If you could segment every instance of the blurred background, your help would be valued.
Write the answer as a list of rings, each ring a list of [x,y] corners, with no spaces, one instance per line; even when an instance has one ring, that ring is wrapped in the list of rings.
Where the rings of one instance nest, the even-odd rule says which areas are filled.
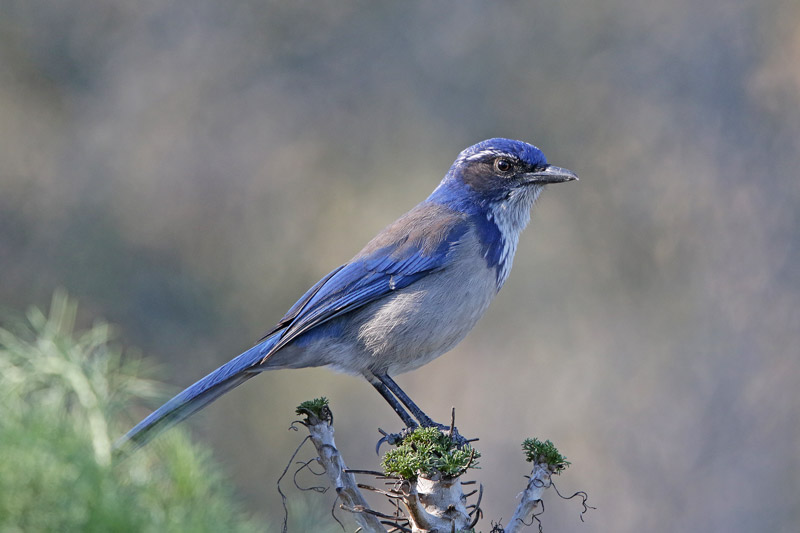
[[[545,192],[520,243],[512,275],[482,322],[459,348],[398,382],[435,419],[446,420],[455,405],[462,434],[479,437],[486,521],[510,518],[527,472],[519,444],[527,436],[552,439],[573,464],[557,481],[563,493],[585,490],[596,509],[579,522],[579,505],[548,496],[545,531],[797,531],[800,527],[800,364],[800,4],[791,0],[734,1],[730,0],[410,3],[171,0],[0,0],[0,305],[10,311],[46,305],[59,286],[80,300],[83,325],[103,316],[118,326],[122,340],[161,364],[160,379],[180,389],[253,344],[311,284],[356,253],[375,233],[431,193],[460,150],[487,137],[502,136],[534,142],[554,164],[576,171],[582,180]],[[330,398],[336,418],[338,442],[350,467],[376,468],[376,428],[399,430],[399,421],[368,384],[324,369],[268,373],[232,392],[188,423],[196,439],[212,446],[249,512],[272,521],[282,513],[275,483],[300,438],[287,430],[296,404],[318,395]]]

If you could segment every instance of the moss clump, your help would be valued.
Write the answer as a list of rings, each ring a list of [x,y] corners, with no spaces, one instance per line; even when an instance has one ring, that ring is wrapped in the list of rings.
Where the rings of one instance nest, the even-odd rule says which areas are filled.
[[[527,461],[546,464],[557,474],[567,467],[571,464],[557,449],[550,439],[543,442],[535,438],[529,438],[522,442],[522,446]]]
[[[477,468],[477,460],[480,456],[479,452],[467,444],[460,448],[449,435],[434,427],[418,428],[405,437],[399,445],[385,454],[382,465],[386,474],[413,481],[420,475],[430,478],[438,474],[447,477],[456,477],[462,475],[468,468]]]
[[[328,401],[325,397],[315,398],[315,399],[302,402],[296,409],[296,414],[305,416],[306,418],[300,422],[307,426],[315,425],[325,422],[332,425],[333,421],[333,415],[330,409]]]
[[[321,397],[302,402],[296,409],[296,414],[308,416],[312,415],[319,419],[325,419],[325,412],[329,407],[329,403],[326,397]]]

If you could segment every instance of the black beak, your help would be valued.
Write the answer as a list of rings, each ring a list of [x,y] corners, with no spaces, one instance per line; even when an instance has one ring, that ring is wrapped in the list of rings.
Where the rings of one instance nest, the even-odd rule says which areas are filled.
[[[572,181],[577,181],[578,179],[577,175],[571,171],[566,169],[551,165],[549,165],[541,170],[534,172],[524,174],[527,183],[532,184],[548,184]]]

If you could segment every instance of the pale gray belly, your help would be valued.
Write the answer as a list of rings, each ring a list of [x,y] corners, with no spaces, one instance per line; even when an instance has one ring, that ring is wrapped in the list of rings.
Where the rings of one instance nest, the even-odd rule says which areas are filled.
[[[353,374],[386,373],[391,375],[409,371],[427,363],[451,349],[466,336],[483,314],[497,292],[495,270],[487,267],[485,260],[476,253],[439,272],[431,274],[409,286],[349,314],[333,320],[304,335],[272,356],[265,366],[273,368],[297,368],[311,366],[330,366],[337,370]]]

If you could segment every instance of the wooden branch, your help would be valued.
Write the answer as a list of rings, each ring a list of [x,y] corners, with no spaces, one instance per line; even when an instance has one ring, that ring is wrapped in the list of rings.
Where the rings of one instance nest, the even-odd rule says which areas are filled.
[[[508,524],[504,529],[504,533],[516,533],[527,527],[526,518],[533,514],[541,501],[544,491],[551,486],[551,477],[553,473],[553,467],[545,463],[535,463],[526,488],[520,495],[520,501],[516,509],[514,514]]]
[[[404,481],[401,490],[403,497],[403,501],[408,511],[410,523],[413,533],[423,533],[431,531],[446,532],[467,530],[471,521],[466,505],[466,497],[463,492],[460,477],[453,478],[441,476],[437,476],[431,479],[420,476],[414,481]]]
[[[332,425],[332,417],[326,404],[319,412],[304,411],[308,418],[302,423],[308,428],[311,440],[317,451],[320,464],[324,467],[326,475],[342,501],[342,507],[352,512],[362,531],[370,533],[387,533],[378,516],[372,513],[365,499],[358,488],[354,475],[346,471],[347,467],[336,446],[334,439],[334,429]]]
[[[482,488],[470,491],[469,496],[477,494],[477,501],[469,506],[462,486],[474,484],[474,480],[462,483],[461,477],[468,469],[476,467],[480,454],[465,441],[460,442],[452,437],[454,430],[442,432],[436,428],[419,428],[405,435],[396,448],[386,453],[383,463],[384,472],[364,470],[348,470],[335,444],[333,436],[332,415],[325,398],[320,398],[302,403],[297,412],[308,417],[301,423],[309,429],[310,439],[318,452],[318,460],[325,469],[325,473],[342,501],[341,508],[353,512],[362,532],[386,533],[386,525],[394,532],[425,533],[440,533],[471,530],[482,516],[480,505],[483,492]],[[526,458],[533,466],[526,488],[519,496],[520,501],[507,527],[503,529],[498,523],[494,527],[506,533],[518,533],[537,520],[537,509],[543,509],[542,498],[544,491],[554,486],[551,478],[569,465],[550,440],[526,439],[522,446]],[[386,514],[369,508],[360,488],[383,495],[395,509],[394,514]],[[370,485],[357,483],[353,473],[370,475],[389,482],[390,488],[382,489]],[[578,492],[568,498],[579,496],[583,498],[584,511],[593,508],[586,504],[586,493]]]

